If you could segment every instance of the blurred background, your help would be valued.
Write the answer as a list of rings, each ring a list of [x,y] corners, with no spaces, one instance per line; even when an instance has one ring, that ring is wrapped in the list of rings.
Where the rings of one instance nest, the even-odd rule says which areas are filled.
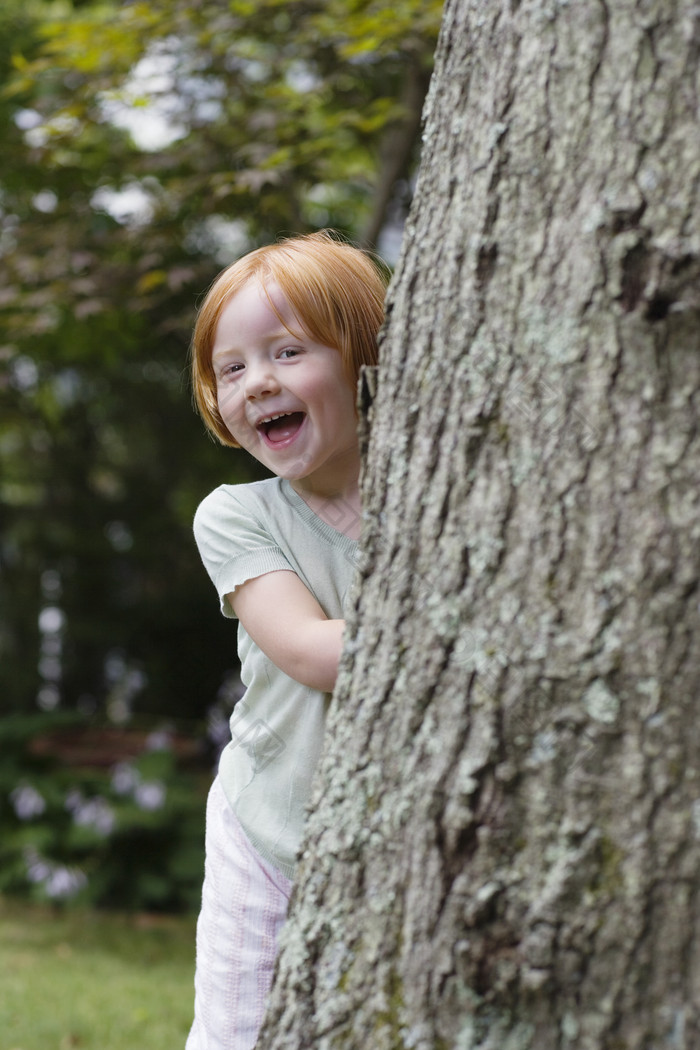
[[[234,627],[223,619],[193,542],[191,524],[196,505],[215,485],[263,476],[246,454],[215,446],[192,410],[186,356],[197,303],[218,271],[245,251],[283,235],[329,226],[395,263],[418,159],[421,114],[442,8],[435,0],[150,0],[146,3],[4,0],[0,12],[0,845],[0,894],[161,913],[196,909],[201,888],[204,799],[233,704],[240,694]]]

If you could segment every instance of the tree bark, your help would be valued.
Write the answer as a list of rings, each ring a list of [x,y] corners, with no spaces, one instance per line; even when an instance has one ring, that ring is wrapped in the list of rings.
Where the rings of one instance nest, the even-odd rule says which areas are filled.
[[[357,593],[290,915],[260,1047],[377,1050],[693,1050],[700,1046],[700,594],[700,436],[700,137],[697,132],[700,19],[695,0],[448,0],[425,115],[425,142],[417,191],[391,293],[369,429],[363,490],[366,518]]]

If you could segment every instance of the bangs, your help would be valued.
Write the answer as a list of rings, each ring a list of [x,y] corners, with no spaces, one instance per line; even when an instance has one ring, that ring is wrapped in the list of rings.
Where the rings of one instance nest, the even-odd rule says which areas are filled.
[[[355,386],[361,366],[376,364],[377,352],[377,335],[382,322],[387,279],[365,253],[326,234],[316,234],[304,239],[279,245],[279,251],[266,260],[265,273],[260,275],[270,300],[268,286],[274,283],[288,302],[304,331],[315,340],[340,351],[350,383]]]

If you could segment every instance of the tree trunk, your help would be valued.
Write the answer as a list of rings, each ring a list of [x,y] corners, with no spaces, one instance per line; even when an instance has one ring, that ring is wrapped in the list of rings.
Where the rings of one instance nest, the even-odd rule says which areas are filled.
[[[698,132],[699,10],[694,0],[448,0],[430,92],[419,184],[392,290],[370,427],[363,484],[366,518],[360,578],[296,888],[261,1049],[374,1050],[696,1050],[700,1045],[700,592],[700,436],[700,136]]]

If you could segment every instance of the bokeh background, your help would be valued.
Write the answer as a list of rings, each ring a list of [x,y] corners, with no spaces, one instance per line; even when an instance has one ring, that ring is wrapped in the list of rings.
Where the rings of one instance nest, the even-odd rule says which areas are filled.
[[[0,725],[0,893],[147,912],[195,909],[201,886],[203,801],[233,705],[240,694],[235,631],[222,617],[192,541],[191,522],[197,503],[217,484],[263,476],[246,454],[215,446],[192,410],[186,358],[197,302],[220,269],[245,251],[283,235],[329,226],[395,262],[420,150],[420,117],[438,31],[441,5],[433,0],[229,0],[122,2],[3,0],[0,15]]]

